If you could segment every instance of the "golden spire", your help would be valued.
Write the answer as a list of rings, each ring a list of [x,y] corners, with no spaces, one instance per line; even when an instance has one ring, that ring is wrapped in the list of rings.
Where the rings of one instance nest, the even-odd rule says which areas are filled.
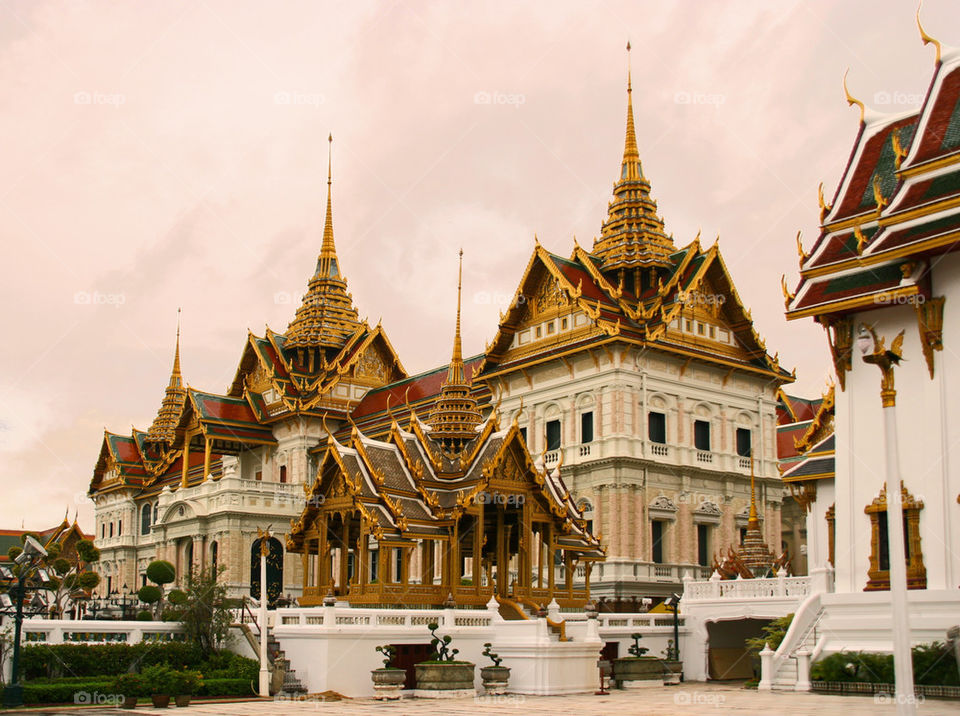
[[[464,383],[464,370],[462,354],[461,327],[461,303],[462,281],[462,263],[463,251],[461,247],[459,251],[458,284],[457,303],[457,310],[453,352],[447,382],[453,384],[460,384]]]
[[[332,198],[331,194],[332,184],[332,132],[328,137],[328,165],[327,198],[326,211],[321,250],[318,262],[318,274],[324,277],[335,278],[339,277],[339,271],[334,240],[332,213]]]
[[[328,138],[328,171],[326,215],[321,248],[315,271],[308,284],[308,290],[286,332],[286,348],[297,349],[339,349],[360,326],[359,316],[346,289],[346,278],[340,273],[334,238],[332,212],[332,133]],[[310,369],[321,366],[323,361],[315,362],[311,350]]]
[[[178,315],[175,354],[170,379],[159,411],[147,434],[148,441],[173,443],[175,435],[175,429],[179,421],[182,410],[186,400],[186,390],[183,383],[180,362],[180,315],[181,311],[178,307]]]
[[[658,214],[657,205],[650,195],[650,185],[643,174],[637,143],[632,98],[632,75],[629,58],[630,46],[628,41],[627,115],[624,147],[619,178],[614,186],[614,198],[609,206],[607,220],[603,223],[600,237],[595,239],[592,253],[602,260],[602,271],[615,271],[621,274],[612,281],[617,286],[622,279],[627,288],[639,293],[641,278],[639,269],[672,266],[669,257],[676,250],[671,238],[666,235],[662,219]]]
[[[754,463],[753,452],[751,449],[750,456],[750,487],[751,491],[750,498],[750,507],[748,521],[748,529],[752,529],[759,530],[759,523],[756,505],[755,484]]]
[[[452,357],[447,377],[441,389],[441,393],[429,417],[431,436],[438,440],[447,451],[456,452],[477,435],[476,428],[483,420],[475,398],[471,394],[471,383],[466,379],[462,355],[461,328],[462,260],[463,252],[461,248],[459,255],[457,308],[456,324]]]

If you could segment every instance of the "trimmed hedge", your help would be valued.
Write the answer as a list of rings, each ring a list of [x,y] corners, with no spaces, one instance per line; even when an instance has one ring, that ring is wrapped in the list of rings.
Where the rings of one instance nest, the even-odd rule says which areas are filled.
[[[112,680],[72,680],[71,682],[35,683],[23,683],[23,702],[28,705],[39,704],[75,704],[75,697],[80,691],[89,694],[97,693],[106,695],[113,694],[112,685]]]
[[[131,670],[139,670],[146,666],[161,663],[180,669],[198,669],[203,661],[201,652],[193,645],[183,642],[141,643],[134,644],[76,644],[26,645],[21,651],[22,676],[26,682],[41,678],[114,676]]]
[[[198,696],[220,697],[225,696],[251,696],[256,695],[253,690],[254,686],[252,680],[241,678],[204,678],[196,694]]]
[[[840,652],[829,656],[813,664],[811,668],[811,679],[818,681],[852,683],[850,682],[891,684],[895,682],[893,659],[892,655],[867,652]],[[915,684],[920,685],[953,686],[960,685],[956,660],[951,649],[938,641],[931,644],[915,646],[912,651],[912,658]]]

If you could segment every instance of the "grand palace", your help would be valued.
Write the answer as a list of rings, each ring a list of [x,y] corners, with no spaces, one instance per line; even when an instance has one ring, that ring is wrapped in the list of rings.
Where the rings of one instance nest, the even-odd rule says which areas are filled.
[[[512,301],[482,355],[462,357],[458,306],[451,361],[421,375],[409,376],[382,326],[360,320],[335,248],[329,165],[326,211],[318,258],[301,303],[285,331],[246,336],[234,379],[221,394],[187,387],[181,366],[179,330],[171,372],[153,425],[127,434],[105,432],[91,483],[103,592],[146,584],[146,565],[155,558],[172,561],[181,578],[191,569],[220,569],[232,595],[260,594],[260,531],[270,528],[267,595],[318,605],[328,593],[357,604],[438,604],[451,596],[457,603],[483,605],[493,593],[534,601],[581,605],[591,594],[612,599],[668,595],[682,588],[683,579],[703,579],[748,536],[783,566],[800,557],[802,511],[784,489],[778,469],[778,425],[794,409],[780,388],[793,380],[757,333],[718,246],[693,237],[678,245],[665,228],[640,160],[628,74],[625,138],[612,200],[590,249],[573,242],[568,255],[553,254],[536,241]],[[796,535],[781,535],[781,524],[796,524]]]

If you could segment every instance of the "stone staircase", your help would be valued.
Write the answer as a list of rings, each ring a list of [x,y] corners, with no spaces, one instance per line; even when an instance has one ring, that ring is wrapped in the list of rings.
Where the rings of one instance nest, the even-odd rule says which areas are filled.
[[[296,672],[291,668],[290,661],[286,658],[285,653],[280,647],[279,643],[268,629],[267,640],[267,650],[274,664],[273,677],[277,679],[276,667],[282,664],[283,676],[282,683],[278,689],[274,680],[274,688],[275,694],[281,694],[288,697],[295,697],[306,693],[307,689],[296,676]]]
[[[772,682],[771,689],[782,691],[795,691],[798,679],[798,673],[796,652],[802,649],[812,654],[819,638],[818,627],[824,610],[820,607],[814,614],[806,629],[800,636],[795,646],[791,649],[780,663],[775,677]]]

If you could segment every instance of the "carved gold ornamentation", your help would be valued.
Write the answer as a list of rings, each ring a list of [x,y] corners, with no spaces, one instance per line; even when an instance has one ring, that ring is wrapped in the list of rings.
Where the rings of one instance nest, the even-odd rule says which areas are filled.
[[[801,268],[804,262],[809,258],[809,254],[805,251],[802,245],[802,231],[797,231],[796,241],[798,257],[798,262]]]
[[[832,206],[827,204],[825,201],[823,191],[823,184],[821,181],[818,187],[818,203],[820,210],[820,219],[821,225],[828,213],[832,210]],[[799,231],[798,233],[798,243],[799,241]]]
[[[896,398],[896,392],[894,382],[894,368],[902,359],[902,347],[905,331],[901,331],[894,339],[889,350],[885,348],[885,339],[878,336],[872,327],[861,324],[860,331],[860,336],[872,338],[873,346],[873,352],[863,357],[864,362],[877,365],[882,372],[881,391],[882,404],[884,408],[895,406]]]
[[[843,88],[848,106],[858,105],[860,114],[859,118],[860,124],[864,123],[865,107],[863,102],[853,97],[850,93],[847,86],[847,76],[849,72],[849,68],[848,67],[843,76]]]
[[[891,140],[895,158],[895,168],[899,170],[903,160],[908,155],[908,149],[903,147],[901,140],[900,131],[898,127],[891,132]]]
[[[859,225],[854,227],[854,235],[857,241],[857,254],[860,255],[862,254],[864,248],[868,241],[868,239],[862,231]]]
[[[360,377],[370,378],[382,382],[386,382],[388,377],[386,367],[374,347],[370,346],[362,355],[357,364],[357,375]]]
[[[796,295],[788,290],[785,274],[782,274],[781,280],[781,284],[784,297],[785,308],[789,310],[790,304],[794,299]]]
[[[925,32],[920,20],[920,7],[918,6],[916,17],[918,27],[922,41],[924,45],[933,44],[936,49],[935,62],[939,63],[941,59],[941,43]]]
[[[945,297],[935,297],[915,305],[917,315],[921,346],[931,380],[934,376],[934,351],[942,351],[943,347],[942,332]]]
[[[853,330],[853,321],[849,318],[842,318],[824,324],[827,331],[828,339],[834,365],[841,391],[845,391],[845,376],[852,366]]]

